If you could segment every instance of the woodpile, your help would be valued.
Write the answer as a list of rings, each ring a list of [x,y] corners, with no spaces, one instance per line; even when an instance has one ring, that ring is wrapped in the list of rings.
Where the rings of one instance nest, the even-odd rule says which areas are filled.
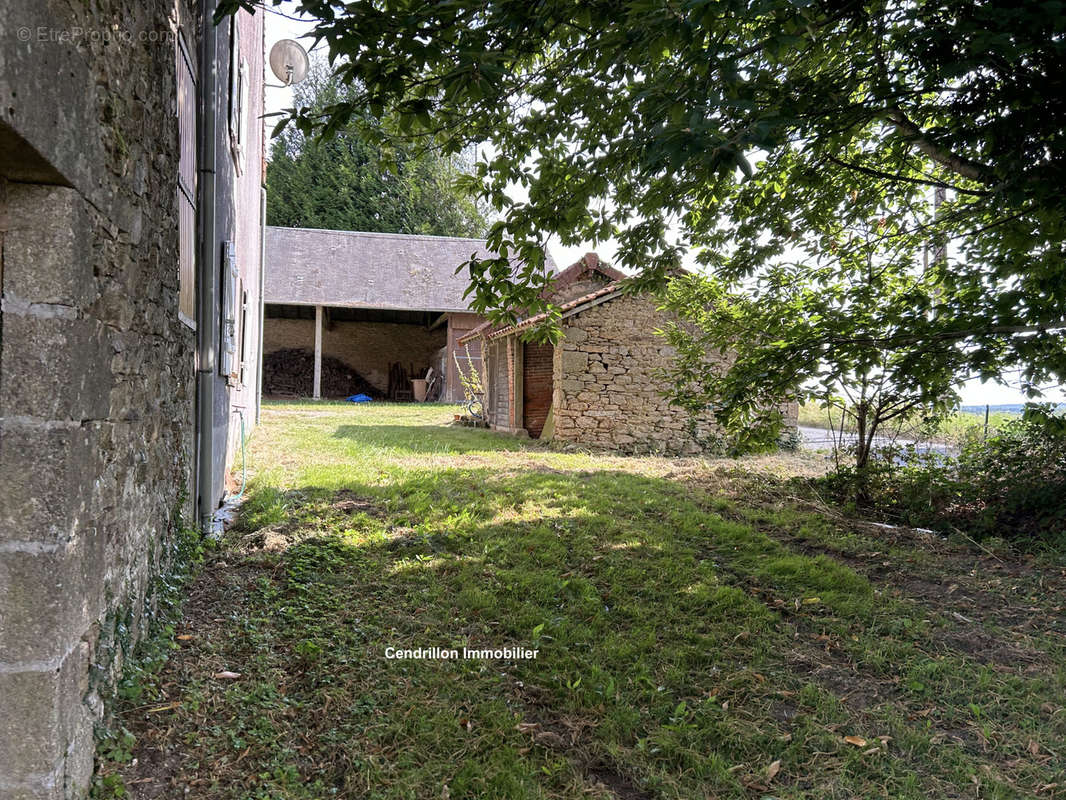
[[[313,393],[314,353],[305,349],[282,349],[263,355],[263,395],[297,397],[310,397]],[[382,394],[357,372],[338,359],[323,356],[321,363],[321,396],[326,397],[345,397],[362,393],[376,400],[382,399]]]

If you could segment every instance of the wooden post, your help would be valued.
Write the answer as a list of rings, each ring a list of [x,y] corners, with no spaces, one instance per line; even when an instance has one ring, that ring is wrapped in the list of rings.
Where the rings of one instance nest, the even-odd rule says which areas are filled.
[[[321,399],[321,371],[322,349],[323,307],[320,305],[316,305],[315,324],[315,337],[314,360],[313,383],[313,399]]]

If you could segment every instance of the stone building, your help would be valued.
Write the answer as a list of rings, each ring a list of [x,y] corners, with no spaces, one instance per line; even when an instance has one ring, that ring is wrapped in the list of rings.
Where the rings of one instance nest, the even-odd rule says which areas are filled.
[[[622,274],[605,266],[593,252],[559,274],[550,299],[560,308],[562,337],[557,345],[523,341],[521,334],[545,319],[542,314],[499,329],[484,324],[459,341],[480,340],[484,362],[485,406],[488,425],[497,430],[558,442],[635,453],[692,454],[703,451],[712,440],[716,428],[709,413],[694,420],[685,410],[671,404],[663,395],[662,371],[669,366],[673,351],[656,331],[669,320],[650,296],[622,291]]]
[[[456,363],[480,369],[480,352],[476,342],[470,347],[457,346],[457,340],[482,323],[484,318],[470,312],[465,293],[470,283],[467,273],[456,269],[473,256],[492,257],[484,240],[452,237],[272,227],[266,228],[264,353],[268,356],[281,350],[301,350],[314,353],[316,368],[300,392],[308,397],[322,397],[321,386],[313,381],[315,375],[321,376],[322,357],[337,359],[359,374],[384,397],[389,393],[390,365],[400,364],[411,377],[421,377],[431,365],[445,380],[440,399],[457,403],[463,396]],[[554,272],[554,264],[548,256],[547,268]]]
[[[0,0],[0,797],[41,800],[84,797],[93,769],[93,730],[126,654],[143,633],[152,608],[152,578],[169,570],[180,527],[209,526],[220,503],[239,430],[254,425],[257,409],[263,163],[263,15],[242,14],[215,27],[211,22],[214,3],[195,0],[101,0],[91,3]]]

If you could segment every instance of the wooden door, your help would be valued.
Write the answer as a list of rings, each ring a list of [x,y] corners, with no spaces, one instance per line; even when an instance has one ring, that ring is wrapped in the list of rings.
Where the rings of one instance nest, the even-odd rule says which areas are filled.
[[[531,438],[540,438],[552,402],[553,384],[553,361],[554,347],[550,344],[541,344],[525,343],[523,355],[523,391],[522,424]]]

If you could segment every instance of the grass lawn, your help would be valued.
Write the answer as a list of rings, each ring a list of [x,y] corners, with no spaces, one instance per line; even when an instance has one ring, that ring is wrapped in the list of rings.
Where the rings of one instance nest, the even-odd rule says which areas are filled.
[[[1061,559],[994,555],[924,534],[839,518],[787,476],[820,469],[816,456],[783,456],[734,462],[610,457],[564,452],[482,431],[448,426],[450,406],[308,404],[268,405],[250,447],[251,484],[241,518],[195,579],[166,664],[126,688],[118,719],[136,738],[131,762],[100,764],[109,791],[140,798],[621,798],[1066,798],[1066,569]],[[393,660],[386,648],[537,648],[537,659]]]

